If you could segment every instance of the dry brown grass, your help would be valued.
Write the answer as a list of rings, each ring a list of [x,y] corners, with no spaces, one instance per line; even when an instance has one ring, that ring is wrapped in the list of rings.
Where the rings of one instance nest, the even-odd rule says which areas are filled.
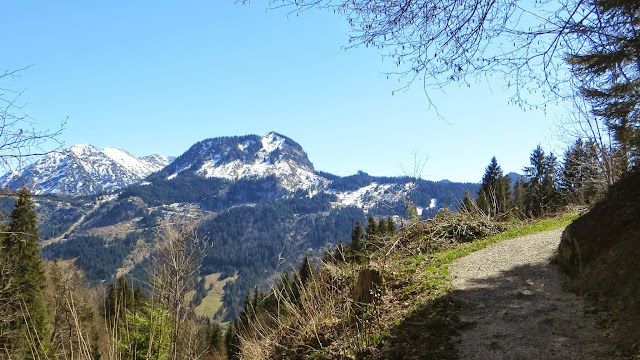
[[[389,350],[396,347],[398,337],[415,330],[412,322],[403,322],[402,319],[412,319],[414,313],[430,311],[431,307],[421,305],[441,296],[449,289],[444,279],[446,274],[430,256],[434,253],[452,248],[462,243],[491,235],[504,230],[504,226],[479,216],[447,212],[441,214],[433,220],[414,223],[407,226],[393,237],[379,237],[375,239],[376,249],[369,256],[365,264],[359,265],[332,262],[321,264],[313,281],[303,289],[300,302],[295,302],[275,286],[272,295],[277,298],[281,314],[278,318],[264,313],[251,317],[246,327],[240,330],[241,359],[285,358],[290,359],[344,359],[395,358]],[[386,286],[371,297],[373,301],[369,303],[354,302],[353,295],[358,275],[364,269],[376,269],[382,273]],[[440,302],[436,308],[442,308],[446,302]]]

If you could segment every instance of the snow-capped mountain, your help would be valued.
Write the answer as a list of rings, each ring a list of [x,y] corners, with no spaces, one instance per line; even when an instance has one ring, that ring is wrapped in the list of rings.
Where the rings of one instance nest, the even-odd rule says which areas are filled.
[[[368,212],[378,212],[382,209],[392,209],[410,197],[419,209],[435,209],[436,197],[429,194],[411,195],[419,184],[400,178],[376,178],[362,172],[351,176],[343,177],[315,171],[313,165],[300,145],[288,137],[271,131],[264,136],[252,135],[206,139],[195,144],[178,158],[170,158],[157,154],[136,158],[124,150],[108,147],[103,150],[87,144],[76,145],[62,151],[49,154],[31,165],[0,178],[0,186],[15,189],[25,184],[36,194],[85,195],[114,192],[139,183],[145,190],[129,188],[127,195],[148,196],[153,193],[155,203],[188,201],[217,210],[227,207],[292,196],[301,191],[308,196],[319,194],[328,194],[335,197],[331,202],[332,207],[356,207]],[[444,200],[444,204],[451,205],[452,201]],[[443,192],[429,190],[435,195]],[[205,179],[212,182],[202,182],[197,179]]]
[[[170,163],[171,159],[163,155],[155,154],[138,159],[124,150],[108,147],[102,150],[88,144],[78,144],[64,150],[48,154],[32,164],[20,170],[11,172],[0,178],[0,187],[14,189],[24,185],[30,188],[34,194],[61,194],[74,196],[113,192],[138,182],[148,175],[161,169]]]
[[[313,166],[301,146],[289,138],[271,131],[264,136],[250,135],[238,137],[224,137],[204,140],[194,145],[163,171],[167,180],[173,179],[185,171],[207,178],[219,178],[233,180],[248,178],[263,178],[271,176],[275,176],[280,187],[290,192],[301,190],[308,191],[312,193],[324,188],[329,181],[315,173]]]

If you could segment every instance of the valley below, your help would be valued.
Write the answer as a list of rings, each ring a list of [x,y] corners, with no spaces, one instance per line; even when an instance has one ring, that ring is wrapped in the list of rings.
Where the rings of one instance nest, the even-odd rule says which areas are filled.
[[[301,146],[291,139],[275,132],[261,137],[254,135],[202,140],[176,159],[160,155],[136,159],[125,151],[111,148],[101,150],[88,145],[77,145],[44,158],[20,171],[5,175],[0,181],[5,188],[14,189],[24,185],[32,189],[38,213],[42,254],[47,259],[73,259],[92,284],[107,284],[127,275],[135,283],[144,284],[146,266],[161,241],[163,228],[177,222],[188,222],[197,229],[198,236],[206,247],[195,297],[201,315],[226,321],[237,316],[247,292],[257,287],[264,291],[285,272],[294,271],[305,255],[319,257],[342,239],[347,241],[356,222],[366,223],[368,217],[379,219],[393,217],[398,223],[409,214],[409,200],[417,216],[426,220],[443,208],[457,209],[465,192],[477,192],[478,184],[427,181],[409,177],[375,177],[363,172],[344,177],[316,171]],[[12,205],[11,200],[5,200],[3,206],[8,210]]]

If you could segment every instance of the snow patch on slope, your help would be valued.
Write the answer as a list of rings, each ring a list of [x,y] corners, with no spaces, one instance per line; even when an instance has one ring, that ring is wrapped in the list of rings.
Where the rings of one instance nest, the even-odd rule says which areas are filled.
[[[340,203],[345,206],[355,206],[367,210],[375,206],[385,203],[392,203],[401,200],[406,193],[403,188],[400,187],[395,184],[379,184],[375,182],[354,191],[334,192]]]
[[[360,188],[354,191],[344,191],[340,192],[332,191],[329,192],[335,194],[338,199],[338,203],[342,206],[353,206],[358,207],[366,211],[374,207],[386,204],[390,205],[402,201],[406,198],[415,185],[414,183],[408,183],[403,185],[395,183],[389,184],[379,184],[375,182]],[[428,206],[418,206],[417,211],[420,217],[425,210],[437,208],[437,199],[433,198]]]

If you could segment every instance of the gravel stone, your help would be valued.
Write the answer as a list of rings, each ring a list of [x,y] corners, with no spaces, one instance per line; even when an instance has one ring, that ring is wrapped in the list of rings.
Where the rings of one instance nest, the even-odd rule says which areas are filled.
[[[460,318],[464,325],[458,349],[462,359],[621,359],[613,348],[601,334],[597,324],[601,316],[584,299],[562,290],[561,285],[569,279],[551,260],[556,252],[563,232],[559,229],[503,241],[459,259],[450,265],[450,278],[455,287],[453,296],[464,303]]]

